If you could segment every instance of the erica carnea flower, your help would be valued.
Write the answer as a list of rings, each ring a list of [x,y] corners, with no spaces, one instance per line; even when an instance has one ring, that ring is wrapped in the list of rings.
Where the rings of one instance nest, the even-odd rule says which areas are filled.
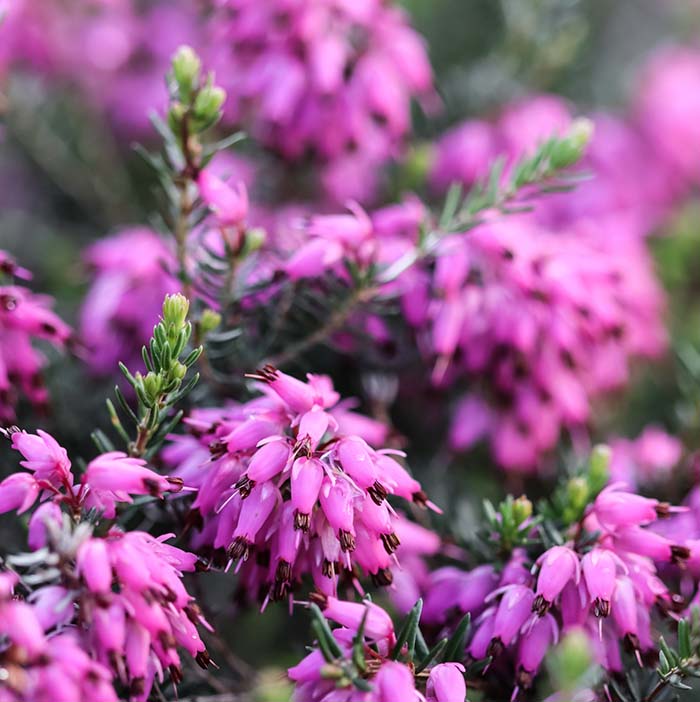
[[[199,624],[206,625],[197,606],[182,584],[182,572],[194,570],[197,560],[195,556],[165,543],[171,535],[156,538],[145,532],[123,532],[113,527],[103,538],[95,537],[85,523],[73,528],[68,520],[47,523],[50,573],[28,581],[43,583],[28,592],[26,584],[16,594],[25,598],[12,600],[5,593],[0,599],[0,634],[6,635],[10,645],[0,651],[0,668],[8,671],[10,697],[0,696],[3,700],[114,700],[119,699],[146,700],[155,679],[162,682],[166,670],[176,684],[182,679],[180,650],[184,650],[205,668],[210,660],[198,632]],[[4,583],[15,574],[0,573]],[[125,693],[117,697],[113,685]]]
[[[419,674],[415,671],[419,662],[414,662],[405,642],[397,643],[393,625],[387,613],[372,602],[344,602],[331,597],[318,597],[323,614],[316,610],[316,617],[324,616],[332,622],[341,624],[340,628],[332,630],[325,623],[318,629],[319,637],[314,648],[300,663],[288,670],[289,677],[295,684],[293,696],[294,701],[330,702],[337,700],[352,702],[393,702],[397,700],[413,702],[466,702],[467,688],[464,677],[464,666],[455,662],[438,663],[430,658],[422,667],[431,666]]]
[[[672,470],[680,461],[683,451],[681,441],[667,433],[657,426],[650,425],[635,439],[616,438],[609,442],[612,453],[610,468],[611,478],[614,482],[621,482],[634,489],[640,485],[655,484],[667,478]]]
[[[530,217],[513,217],[481,226],[466,234],[449,236],[441,242],[434,274],[410,293],[411,319],[428,328],[435,367],[434,382],[452,386],[462,377],[469,385],[452,418],[451,443],[458,450],[486,438],[498,463],[511,470],[535,470],[540,456],[554,446],[562,429],[582,428],[589,420],[592,399],[627,382],[630,361],[637,357],[655,357],[665,348],[665,333],[660,319],[664,300],[642,241],[624,229],[624,223],[612,221],[555,231],[544,228]],[[617,227],[615,237],[605,235],[607,225]]]
[[[68,628],[57,634],[51,631],[54,627],[43,620],[50,609],[40,601],[28,602],[13,598],[13,591],[17,583],[14,573],[0,573],[0,635],[4,639],[0,652],[0,669],[3,674],[0,689],[0,699],[6,702],[87,702],[93,700],[116,702],[119,698],[112,684],[113,674],[108,667],[93,659],[85,649],[76,631]],[[60,595],[65,601],[68,591],[60,588]]]
[[[51,0],[37,4],[28,0],[19,0],[9,5],[6,19],[7,41],[0,52],[0,73],[17,68],[28,69],[65,86],[77,87],[89,104],[101,111],[120,132],[128,134],[141,134],[150,132],[149,112],[162,110],[167,103],[168,93],[163,77],[167,71],[172,53],[182,43],[203,44],[201,19],[197,6],[186,3],[154,2],[144,6],[133,0],[106,3],[99,0],[87,0],[66,7],[61,1]]]
[[[96,373],[112,373],[120,360],[132,368],[140,365],[140,348],[150,338],[154,322],[159,316],[164,296],[179,291],[180,286],[171,272],[175,270],[174,255],[163,238],[148,228],[126,229],[94,244],[86,252],[85,259],[95,274],[81,312],[81,337],[88,349],[90,366]]]
[[[180,478],[163,476],[146,467],[146,462],[116,451],[100,455],[89,463],[80,480],[80,485],[75,485],[67,452],[46,432],[39,430],[36,435],[17,430],[10,433],[13,448],[22,454],[25,460],[19,462],[31,473],[13,473],[0,482],[0,512],[16,511],[21,514],[34,506],[38,498],[42,501],[50,500],[57,505],[68,505],[75,515],[80,515],[81,511],[93,509],[106,518],[114,518],[118,503],[131,503],[133,495],[149,495],[160,498],[167,492],[179,492],[184,485]],[[36,539],[41,540],[41,530],[37,523]]]
[[[487,563],[467,572],[451,566],[436,570],[424,581],[425,603],[423,618],[428,623],[444,626],[467,613],[471,614],[474,625],[467,648],[470,658],[479,661],[491,655],[498,670],[501,662],[509,661],[516,673],[515,686],[526,689],[531,686],[545,656],[561,635],[573,630],[585,631],[598,663],[610,671],[623,671],[622,650],[630,651],[639,658],[654,647],[654,621],[651,616],[652,609],[662,618],[677,610],[679,599],[660,576],[665,563],[685,564],[691,556],[694,543],[676,529],[664,529],[665,536],[656,531],[665,523],[684,516],[684,512],[665,503],[628,492],[617,484],[604,489],[589,506],[583,520],[580,538],[542,550],[538,558],[517,547],[500,570]]]
[[[348,198],[365,199],[373,195],[377,168],[400,152],[401,142],[410,130],[410,100],[415,97],[433,99],[432,74],[423,40],[409,25],[402,11],[392,4],[373,0],[359,4],[335,0],[320,0],[312,3],[271,1],[261,4],[237,0],[219,2],[220,9],[212,15],[209,59],[229,96],[227,108],[233,121],[247,126],[258,139],[292,161],[312,152],[322,165],[321,179],[329,196],[341,202]]]
[[[284,597],[306,572],[311,574],[318,590],[335,596],[339,573],[359,566],[378,583],[389,584],[392,579],[391,567],[400,541],[396,531],[396,514],[385,498],[393,494],[422,506],[432,506],[418,482],[411,476],[393,451],[374,448],[369,442],[386,437],[380,424],[349,411],[327,377],[308,374],[306,382],[267,366],[254,374],[264,395],[246,403],[197,412],[187,421],[195,437],[178,439],[163,453],[167,462],[179,465],[177,476],[199,489],[190,520],[201,529],[192,542],[207,552],[220,566],[234,560],[249,592],[261,592],[262,599]],[[341,426],[360,433],[344,434]]]
[[[13,283],[13,279],[31,279],[30,273],[17,265],[14,259],[4,251],[0,251],[0,420],[8,421],[14,419],[16,402],[23,396],[37,408],[42,409],[48,404],[48,393],[42,382],[41,372],[46,362],[44,355],[36,348],[37,342],[44,341],[60,349],[64,348],[71,336],[71,330],[51,309],[52,301],[47,297],[34,294],[28,288]]]

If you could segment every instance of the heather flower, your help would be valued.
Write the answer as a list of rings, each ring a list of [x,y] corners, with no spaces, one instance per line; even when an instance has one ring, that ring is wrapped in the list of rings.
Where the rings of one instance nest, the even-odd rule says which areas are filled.
[[[643,432],[635,439],[618,438],[609,442],[612,453],[610,467],[611,481],[616,482],[622,482],[630,488],[635,488],[642,484],[654,483],[668,477],[673,468],[679,463],[683,450],[681,442],[658,427],[652,425],[645,428]]]
[[[335,597],[340,573],[357,565],[379,584],[390,584],[399,538],[396,532],[397,515],[385,498],[392,493],[422,506],[431,506],[419,483],[413,479],[402,464],[365,440],[386,437],[376,424],[357,415],[350,420],[347,409],[327,377],[308,375],[305,382],[267,366],[253,376],[265,394],[246,403],[227,406],[220,410],[197,410],[187,422],[198,436],[178,438],[162,453],[167,464],[179,466],[176,475],[198,490],[189,522],[199,528],[192,543],[219,566],[234,561],[249,592],[259,592],[262,600],[284,598],[305,574],[310,574],[318,591]],[[337,418],[361,434],[345,435]]]
[[[129,134],[149,132],[152,128],[148,116],[153,110],[160,110],[167,104],[168,94],[163,78],[170,66],[170,59],[176,48],[183,43],[199,44],[205,41],[197,8],[186,4],[159,2],[143,6],[131,0],[112,2],[90,0],[67,7],[55,0],[48,0],[39,5],[28,0],[13,2],[7,20],[7,41],[0,50],[0,72],[17,67],[28,69],[51,80],[53,84],[59,82],[77,89],[88,103],[102,112],[120,132]]]
[[[690,184],[696,184],[698,179],[697,162],[694,156],[700,147],[700,130],[693,116],[698,110],[698,87],[700,83],[700,53],[695,49],[684,47],[670,47],[657,52],[648,63],[639,77],[635,108],[636,116],[645,137],[654,147],[666,177],[677,188],[686,184],[678,181],[679,176]]]
[[[326,660],[320,648],[315,648],[298,664],[288,670],[288,676],[296,684],[292,698],[298,702],[309,700],[319,701],[344,700],[355,702],[392,702],[399,699],[414,702],[465,702],[466,690],[463,665],[456,663],[434,664],[422,674],[415,674],[415,663],[395,661],[391,655],[395,642],[394,627],[387,613],[372,602],[345,602],[330,598],[314,597],[322,604],[324,616],[333,622],[339,622],[342,626],[331,631],[340,656],[335,660]],[[363,680],[363,687],[355,686],[345,671],[357,667]],[[357,636],[364,621],[363,637]]]
[[[207,169],[203,169],[196,180],[203,202],[210,207],[221,226],[226,227],[243,227],[248,213],[248,197],[245,184],[240,181],[233,187]]]
[[[125,229],[92,245],[85,254],[85,260],[94,272],[94,277],[81,311],[81,336],[89,352],[89,366],[95,372],[101,374],[111,373],[120,360],[131,368],[140,366],[140,348],[149,340],[153,327],[153,322],[160,314],[164,295],[178,292],[180,285],[172,273],[175,268],[174,255],[165,242],[157,233],[145,228]]]
[[[183,572],[194,570],[196,561],[194,556],[165,543],[170,535],[157,538],[140,531],[125,533],[113,527],[104,538],[94,537],[83,524],[72,531],[67,521],[66,526],[54,526],[48,546],[58,555],[58,582],[39,586],[25,600],[8,600],[6,591],[0,600],[0,632],[25,651],[27,656],[15,656],[10,662],[24,666],[23,672],[18,670],[14,700],[53,699],[43,687],[53,676],[46,668],[33,668],[41,655],[43,666],[56,664],[58,677],[66,676],[66,689],[60,691],[60,699],[118,699],[111,688],[113,679],[127,686],[129,700],[146,700],[155,679],[163,680],[163,670],[168,670],[174,682],[180,682],[182,675],[179,649],[184,649],[205,668],[210,660],[198,632],[198,625],[208,626],[182,583]],[[56,640],[65,641],[69,653],[78,648],[82,655],[64,657],[52,647]],[[92,698],[79,688],[84,685],[99,696]],[[69,663],[73,668],[59,669]]]
[[[433,99],[431,70],[422,40],[411,28],[400,8],[374,0],[358,5],[331,0],[309,4],[272,2],[260,7],[240,0],[226,0],[212,16],[209,59],[228,94],[227,113],[232,122],[246,126],[257,139],[293,162],[312,152],[321,163],[321,183],[334,201],[372,197],[377,168],[400,153],[402,141],[410,130],[410,100],[414,97]]]
[[[89,463],[80,481],[80,486],[75,486],[69,458],[66,451],[46,432],[39,429],[37,435],[19,431],[12,432],[12,445],[26,460],[19,462],[33,473],[13,473],[0,483],[0,512],[15,511],[20,514],[31,508],[38,499],[52,501],[41,506],[30,521],[30,540],[36,543],[45,542],[47,523],[60,521],[55,510],[46,504],[67,504],[76,516],[83,510],[95,509],[107,518],[115,517],[117,503],[132,503],[132,495],[149,495],[161,498],[165,492],[179,492],[183,486],[181,478],[162,476],[147,467],[142,459],[132,458],[121,452],[111,452],[98,456]]]
[[[463,665],[459,663],[442,663],[433,667],[430,672],[426,688],[426,698],[427,702],[465,702],[467,691],[464,676],[465,669]]]
[[[41,378],[41,372],[46,364],[46,358],[35,347],[36,341],[45,341],[62,350],[71,337],[71,330],[51,309],[51,300],[47,297],[36,295],[23,286],[8,284],[0,279],[0,420],[9,421],[15,418],[14,408],[19,398],[24,395],[38,410],[44,408],[48,402],[48,394]],[[30,277],[28,272],[17,266],[9,255],[0,250],[0,278],[9,275],[24,279]]]
[[[527,689],[532,686],[545,655],[561,635],[575,629],[584,631],[590,641],[597,662],[609,671],[622,671],[620,642],[639,656],[656,647],[651,612],[655,609],[663,616],[677,608],[679,601],[659,575],[665,563],[694,564],[698,551],[695,540],[682,537],[674,521],[686,517],[687,513],[663,503],[624,491],[619,484],[603,490],[588,508],[582,522],[582,539],[543,550],[537,558],[517,548],[499,569],[486,563],[466,572],[453,565],[433,571],[422,583],[426,621],[449,628],[468,612],[474,625],[466,649],[470,659],[479,661],[491,655],[500,671],[500,660],[515,670],[514,687]],[[664,535],[658,533],[665,524]]]
[[[435,383],[453,386],[460,375],[467,380],[487,378],[487,384],[472,385],[454,411],[450,437],[453,448],[463,450],[487,438],[496,461],[510,470],[533,471],[544,453],[553,447],[563,429],[578,430],[590,419],[590,403],[599,396],[626,383],[629,363],[636,356],[655,356],[663,349],[665,335],[660,321],[661,296],[644,246],[633,236],[620,232],[614,242],[591,224],[569,231],[548,231],[528,217],[511,216],[506,220],[486,224],[464,235],[453,235],[442,241],[436,255],[452,263],[461,250],[470,268],[459,276],[437,277],[441,267],[436,267],[435,288],[420,326],[430,334]]]

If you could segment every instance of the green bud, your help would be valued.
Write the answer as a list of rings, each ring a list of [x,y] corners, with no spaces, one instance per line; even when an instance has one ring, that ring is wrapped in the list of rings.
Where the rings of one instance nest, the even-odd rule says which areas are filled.
[[[162,319],[167,328],[173,328],[178,331],[184,326],[189,308],[189,301],[184,295],[177,293],[172,295],[167,295],[164,300],[162,311]]]
[[[513,502],[512,513],[515,524],[518,526],[531,517],[533,510],[533,506],[530,500],[526,496],[522,495]]]
[[[195,99],[193,107],[194,120],[193,125],[196,131],[202,131],[216,122],[221,117],[220,110],[226,98],[226,92],[220,87],[208,84],[200,90]]]
[[[175,362],[171,367],[170,372],[171,376],[178,380],[182,380],[185,376],[187,371],[187,367],[183,364],[179,362]]]
[[[344,677],[345,673],[340,667],[334,664],[327,663],[322,666],[320,670],[320,674],[322,678],[327,679],[333,679],[338,680]]]
[[[160,375],[152,372],[149,372],[143,379],[143,386],[146,396],[155,403],[161,392],[162,384],[162,379]]]
[[[559,141],[551,156],[551,166],[556,169],[563,168],[574,164],[580,159],[593,134],[593,124],[590,120],[583,118],[579,118],[574,121],[568,133],[565,138]]]
[[[255,228],[245,231],[245,238],[243,246],[243,252],[245,256],[260,249],[266,241],[267,235],[266,231],[261,228]]]
[[[587,504],[589,497],[589,490],[587,481],[581,477],[574,477],[567,484],[567,494],[569,505],[573,508],[575,512],[580,512]]]
[[[594,134],[595,129],[593,121],[587,118],[577,118],[571,125],[567,138],[575,148],[582,152],[590,142]]]
[[[181,130],[181,125],[186,113],[186,109],[182,103],[178,102],[172,103],[168,112],[168,125],[174,134],[179,135]]]
[[[588,471],[588,484],[590,491],[593,495],[597,495],[607,483],[609,478],[609,466],[611,458],[611,449],[607,446],[603,444],[594,446],[589,460]]]
[[[174,55],[172,61],[172,74],[178,87],[180,99],[185,102],[189,102],[191,95],[196,87],[201,69],[201,61],[193,49],[188,46],[181,46]]]
[[[220,324],[222,319],[220,314],[209,308],[207,308],[202,313],[199,324],[202,332],[205,335],[217,328]]]
[[[263,668],[256,676],[255,685],[251,695],[254,702],[288,702],[291,696],[292,690],[292,686],[287,677],[285,672],[274,668]]]
[[[563,637],[558,646],[551,651],[547,658],[547,667],[552,677],[556,682],[556,688],[560,690],[571,691],[575,689],[581,679],[590,669],[593,662],[590,641],[584,631],[580,629],[573,629]]]

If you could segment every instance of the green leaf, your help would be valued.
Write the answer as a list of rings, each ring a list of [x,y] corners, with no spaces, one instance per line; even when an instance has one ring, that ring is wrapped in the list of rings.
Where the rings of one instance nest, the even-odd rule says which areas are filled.
[[[467,613],[460,621],[455,631],[450,638],[444,653],[443,660],[445,662],[455,661],[460,662],[463,660],[466,641],[471,625],[471,614]]]
[[[439,659],[448,644],[448,638],[443,638],[429,651],[427,655],[423,657],[419,665],[416,666],[415,670],[415,674],[418,674],[428,667],[433,660]]]
[[[678,621],[678,642],[680,658],[686,660],[692,656],[692,648],[688,623],[684,618]]]
[[[396,644],[390,656],[393,660],[397,660],[401,654],[404,644],[408,644],[408,648],[409,660],[412,660],[415,649],[416,634],[423,606],[423,600],[419,599],[411,610],[406,618],[397,638]]]
[[[311,613],[314,619],[311,625],[317,625],[318,629],[316,632],[320,645],[322,640],[332,655],[332,660],[342,657],[342,652],[338,644],[333,635],[328,622],[317,605],[312,603],[310,606]]]

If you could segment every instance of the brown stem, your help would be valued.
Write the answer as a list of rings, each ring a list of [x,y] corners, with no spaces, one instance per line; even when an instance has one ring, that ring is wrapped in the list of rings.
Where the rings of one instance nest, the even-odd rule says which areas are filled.
[[[265,361],[275,367],[282,367],[294,360],[305,351],[320,343],[329,337],[343,325],[357,305],[367,301],[372,298],[375,292],[374,288],[359,288],[332,314],[324,325],[302,339],[292,344],[283,352]]]

